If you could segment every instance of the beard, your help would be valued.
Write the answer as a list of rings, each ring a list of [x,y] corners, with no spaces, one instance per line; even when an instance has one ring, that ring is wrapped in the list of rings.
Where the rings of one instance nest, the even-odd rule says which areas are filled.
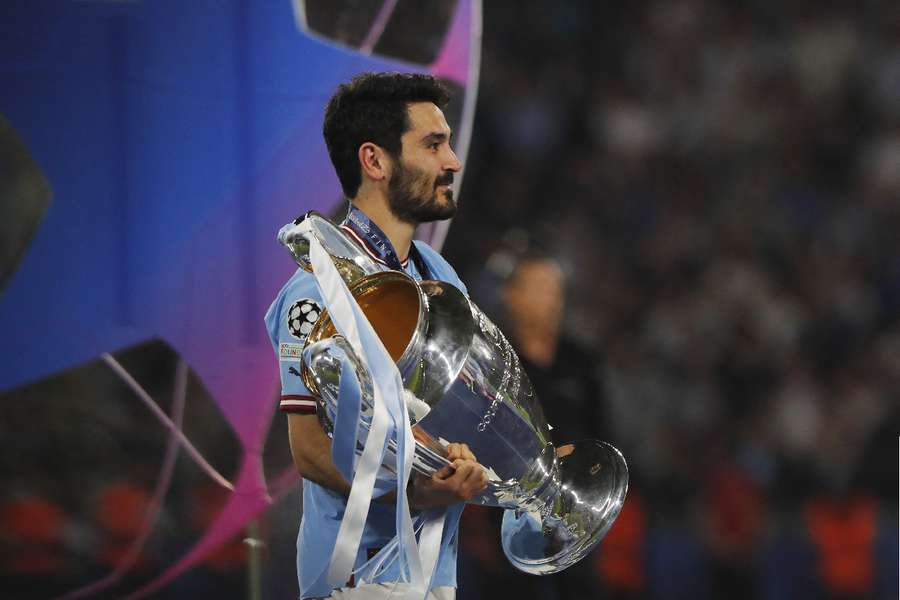
[[[450,218],[455,214],[457,208],[452,189],[448,189],[439,193],[437,188],[442,185],[450,185],[453,181],[453,172],[448,171],[433,179],[420,169],[403,165],[402,161],[397,159],[395,171],[388,185],[388,203],[390,211],[398,220],[415,225]]]

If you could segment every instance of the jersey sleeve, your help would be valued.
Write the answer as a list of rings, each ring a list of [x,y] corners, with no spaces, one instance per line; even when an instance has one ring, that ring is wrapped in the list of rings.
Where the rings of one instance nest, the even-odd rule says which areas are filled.
[[[279,364],[281,391],[279,407],[282,412],[291,413],[316,414],[316,403],[314,397],[304,384],[301,377],[301,354],[305,340],[321,312],[323,304],[312,276],[306,273],[299,272],[287,283],[269,309],[265,317],[267,329]]]

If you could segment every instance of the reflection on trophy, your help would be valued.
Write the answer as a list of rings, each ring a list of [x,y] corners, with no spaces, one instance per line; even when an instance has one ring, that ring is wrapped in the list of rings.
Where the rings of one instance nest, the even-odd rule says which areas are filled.
[[[309,213],[281,231],[279,238],[302,267],[310,271],[309,238],[314,235],[331,257],[346,284],[398,367],[405,388],[404,397],[416,443],[413,469],[428,477],[445,465],[448,440],[466,443],[488,471],[491,481],[483,494],[470,502],[503,508],[502,547],[511,564],[530,574],[551,574],[573,565],[597,545],[609,529],[623,506],[629,476],[624,458],[612,445],[595,440],[575,441],[560,452],[553,446],[540,405],[514,351],[500,330],[457,288],[441,281],[416,281],[402,272],[386,270],[370,258],[327,219],[316,213]],[[363,357],[356,356],[346,341],[338,334],[325,309],[305,341],[301,373],[308,388],[316,396],[323,426],[330,431],[336,410],[342,365],[352,364],[363,397],[360,430],[365,431],[371,419],[372,385]],[[391,468],[387,457],[383,469]]]

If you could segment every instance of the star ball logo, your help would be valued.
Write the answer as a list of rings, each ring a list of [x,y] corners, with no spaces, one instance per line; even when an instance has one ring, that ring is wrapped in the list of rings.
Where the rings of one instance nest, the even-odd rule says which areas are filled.
[[[321,309],[317,303],[311,299],[300,299],[293,304],[288,312],[287,323],[289,333],[297,339],[304,340],[311,330],[319,316]]]

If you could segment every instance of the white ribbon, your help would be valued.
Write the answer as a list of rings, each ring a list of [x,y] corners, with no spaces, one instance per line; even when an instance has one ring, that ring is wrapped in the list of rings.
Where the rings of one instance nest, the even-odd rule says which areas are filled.
[[[315,235],[310,235],[310,259],[317,285],[337,331],[343,335],[359,359],[370,370],[374,397],[373,416],[363,452],[357,463],[351,483],[351,489],[332,555],[327,580],[333,588],[341,586],[350,578],[370,506],[377,474],[384,458],[387,436],[393,430],[397,437],[397,483],[396,542],[401,576],[408,571],[411,587],[410,598],[424,598],[429,588],[440,550],[446,511],[426,520],[420,537],[421,543],[417,544],[406,493],[412,465],[415,445],[408,416],[402,398],[402,380],[395,364],[340,276],[331,259]]]

